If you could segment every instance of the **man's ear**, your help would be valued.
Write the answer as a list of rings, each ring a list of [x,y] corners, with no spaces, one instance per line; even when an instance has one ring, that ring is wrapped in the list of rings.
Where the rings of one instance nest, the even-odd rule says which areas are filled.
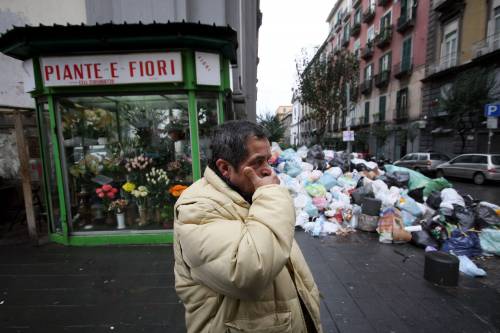
[[[222,159],[218,159],[215,164],[221,176],[228,180],[230,177],[230,171],[232,167],[231,167],[230,163]]]

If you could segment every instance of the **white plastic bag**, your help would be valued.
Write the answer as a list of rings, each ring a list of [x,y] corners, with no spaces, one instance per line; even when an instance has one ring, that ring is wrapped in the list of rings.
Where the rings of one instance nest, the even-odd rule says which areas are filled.
[[[341,168],[337,167],[333,167],[331,168],[326,170],[325,172],[327,172],[334,176],[335,178],[339,178],[343,173]]]
[[[487,275],[487,274],[484,270],[477,267],[475,263],[466,256],[462,255],[460,255],[459,257],[458,255],[459,263],[459,270],[463,273],[469,276],[474,277],[483,277]]]
[[[464,200],[458,193],[455,189],[451,188],[446,188],[441,191],[441,197],[442,201],[440,205],[440,208],[446,208],[452,210],[453,210],[453,204],[459,205],[465,208],[465,204]]]

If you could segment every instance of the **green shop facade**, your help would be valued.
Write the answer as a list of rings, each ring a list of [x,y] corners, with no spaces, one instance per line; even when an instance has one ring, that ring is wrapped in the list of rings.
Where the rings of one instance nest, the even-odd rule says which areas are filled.
[[[48,218],[50,240],[66,245],[147,244],[172,242],[173,205],[184,189],[201,177],[210,156],[210,132],[216,125],[231,117],[227,107],[230,103],[230,64],[236,62],[237,36],[232,28],[189,23],[145,24],[110,24],[103,25],[16,27],[0,36],[0,51],[8,56],[24,61],[23,66],[26,72],[25,88],[35,100],[43,174],[43,195]]]

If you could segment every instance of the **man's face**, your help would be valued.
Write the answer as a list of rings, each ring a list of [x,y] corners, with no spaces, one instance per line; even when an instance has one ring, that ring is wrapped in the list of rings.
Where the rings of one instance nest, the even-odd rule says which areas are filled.
[[[256,174],[260,177],[270,176],[273,172],[268,162],[271,157],[271,153],[270,144],[268,140],[264,138],[262,139],[252,136],[246,142],[247,146],[248,156],[236,169],[229,165],[226,171],[226,175],[223,174],[226,178],[244,194],[251,195],[255,192],[254,186],[248,177],[244,175],[243,171],[245,167],[250,167],[255,170]]]

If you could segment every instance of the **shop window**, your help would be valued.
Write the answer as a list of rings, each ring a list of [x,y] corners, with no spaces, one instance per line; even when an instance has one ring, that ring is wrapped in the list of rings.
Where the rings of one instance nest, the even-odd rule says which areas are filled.
[[[172,228],[173,216],[173,204],[184,188],[192,182],[191,152],[187,95],[163,95],[71,97],[58,99],[58,112],[61,129],[63,150],[61,156],[66,180],[69,224],[72,232],[124,229],[146,230],[167,229]],[[117,223],[116,213],[124,213],[125,224]],[[127,201],[116,201],[121,198]]]
[[[198,96],[197,101],[198,127],[201,170],[202,176],[211,156],[210,141],[212,130],[218,125],[218,103],[217,96],[211,97],[206,97]]]

